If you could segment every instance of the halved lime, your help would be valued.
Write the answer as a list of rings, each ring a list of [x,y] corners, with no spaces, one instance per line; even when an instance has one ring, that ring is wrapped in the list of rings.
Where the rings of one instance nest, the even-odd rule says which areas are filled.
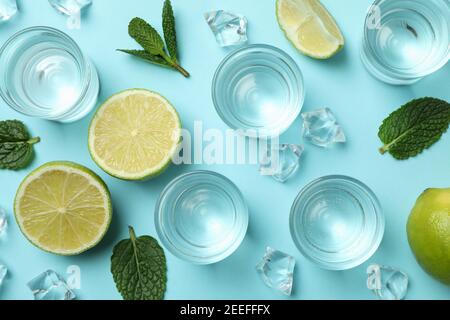
[[[112,96],[99,108],[90,125],[89,132],[89,150],[94,161],[107,173],[118,178],[129,180],[141,180],[153,177],[163,172],[170,163],[180,141],[181,131],[181,122],[175,109],[165,98],[158,94],[144,89],[132,89],[124,91]]]
[[[300,52],[308,56],[319,59],[327,59],[333,56],[343,48],[344,44],[344,38],[337,24],[332,16],[320,2],[319,0],[277,0],[277,18],[280,26],[289,40]]]
[[[112,215],[112,208],[110,194],[107,187],[99,176],[83,166],[70,162],[50,162],[40,167],[27,176],[21,184],[17,192],[14,206],[15,216],[20,229],[29,241],[41,249],[45,251],[61,255],[75,255],[83,252],[95,246],[103,237],[109,227]]]

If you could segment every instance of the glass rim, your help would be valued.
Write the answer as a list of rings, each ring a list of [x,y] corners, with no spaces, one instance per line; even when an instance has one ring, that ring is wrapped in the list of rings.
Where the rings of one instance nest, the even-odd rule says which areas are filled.
[[[62,38],[69,43],[74,51],[70,53],[75,59],[81,70],[82,88],[79,98],[71,105],[74,107],[82,103],[89,89],[91,78],[90,80],[91,72],[87,59],[80,47],[71,36],[64,32],[55,28],[47,26],[33,26],[21,30],[15,33],[11,36],[8,39],[0,48],[0,63],[4,56],[5,52],[7,52],[11,45],[15,43],[21,37],[36,32],[47,32]],[[25,112],[21,106],[17,105],[17,103],[9,98],[7,93],[8,89],[5,83],[5,79],[4,76],[0,82],[0,95],[7,104],[16,111],[24,115],[30,116],[34,116],[36,115]],[[65,110],[60,113],[54,115],[52,118],[57,118],[72,111]]]
[[[274,46],[266,44],[253,44],[249,45],[246,45],[231,52],[226,55],[219,64],[215,71],[212,82],[211,89],[213,104],[218,115],[226,125],[235,130],[244,130],[243,134],[248,137],[263,138],[277,137],[287,131],[300,114],[305,100],[305,90],[304,77],[302,72],[298,65],[292,57],[284,51]],[[241,54],[255,50],[255,49],[259,49],[264,52],[273,55],[277,54],[277,58],[281,60],[289,69],[291,74],[295,77],[296,81],[294,86],[296,93],[296,100],[295,104],[296,110],[292,114],[292,120],[289,125],[285,125],[280,129],[276,129],[261,127],[237,127],[226,117],[222,111],[222,107],[217,98],[218,92],[219,77],[222,75],[224,68],[228,63]]]
[[[170,252],[177,257],[185,261],[196,264],[203,265],[216,263],[223,260],[235,252],[242,242],[247,232],[249,220],[249,213],[248,206],[241,191],[230,179],[223,175],[212,171],[204,170],[195,170],[179,175],[168,183],[160,194],[155,207],[154,219],[156,231],[161,241]],[[162,208],[168,194],[173,191],[174,186],[178,185],[186,179],[192,176],[198,176],[200,175],[211,176],[217,178],[227,184],[227,186],[231,187],[239,200],[239,204],[243,209],[239,214],[243,219],[241,224],[237,225],[239,232],[234,238],[232,243],[223,250],[212,255],[201,255],[189,254],[184,251],[179,249],[168,236],[163,223],[163,218],[167,213],[162,212]],[[182,193],[185,191],[183,190],[177,193]]]
[[[383,238],[385,229],[385,217],[379,200],[371,188],[359,180],[345,175],[329,175],[315,179],[303,187],[293,202],[290,213],[289,222],[290,233],[295,245],[302,255],[311,262],[320,267],[327,270],[346,270],[351,269],[360,265],[369,259],[379,247]],[[298,212],[298,206],[303,201],[306,194],[312,190],[318,185],[322,183],[331,181],[346,182],[351,184],[362,190],[373,207],[375,215],[376,223],[375,231],[366,252],[352,258],[341,261],[328,261],[318,258],[313,251],[307,249],[302,242],[302,240],[297,236],[298,232],[295,223],[299,217],[304,214]],[[320,249],[315,250],[320,252]]]
[[[449,62],[450,58],[450,43],[447,49],[447,53],[443,57],[436,65],[429,69],[418,73],[410,74],[404,73],[396,69],[397,72],[393,72],[387,68],[385,64],[381,61],[379,57],[376,53],[373,48],[369,43],[368,38],[368,34],[370,29],[367,28],[367,22],[370,17],[371,8],[375,6],[380,6],[383,2],[392,1],[396,0],[376,0],[368,7],[364,21],[363,44],[363,51],[368,50],[370,51],[371,57],[375,59],[377,65],[382,68],[382,72],[378,67],[372,66],[378,71],[376,72],[387,73],[389,77],[394,78],[401,81],[408,81],[416,79],[420,79],[429,75],[439,70],[443,67]],[[447,22],[447,26],[449,37],[450,35],[450,1],[444,0],[443,4],[447,6],[447,19],[443,19]]]

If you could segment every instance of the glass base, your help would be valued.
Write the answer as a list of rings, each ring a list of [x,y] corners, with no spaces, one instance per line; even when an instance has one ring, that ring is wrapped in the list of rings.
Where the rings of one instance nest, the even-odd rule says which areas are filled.
[[[169,183],[162,193],[156,206],[155,215],[155,227],[161,241],[166,248],[179,258],[195,264],[210,264],[218,262],[226,258],[236,250],[244,238],[246,233],[249,219],[247,206],[239,189],[229,180],[225,177],[216,173],[208,171],[194,171],[180,176]]]
[[[213,79],[212,90],[213,103],[219,115],[228,126],[235,130],[241,130],[246,136],[265,138],[278,136],[287,130],[298,116],[302,108],[305,96],[302,73],[293,59],[284,52],[274,47],[266,45],[251,45],[232,52],[222,62],[218,68]]]
[[[367,261],[374,253],[381,242],[384,232],[385,220],[377,197],[367,186],[355,179],[344,176],[327,176],[315,180],[302,189],[293,204],[290,216],[290,231],[295,244],[304,257],[323,269],[334,270],[345,270],[353,268]]]
[[[439,0],[376,0],[371,7],[366,18],[362,46],[362,61],[370,73],[380,80],[389,84],[398,85],[410,85],[435,72],[446,64],[450,55],[450,49],[448,45],[450,37],[450,2]]]
[[[25,115],[33,117],[61,122],[72,122],[80,119],[88,114],[95,106],[97,102],[100,86],[98,74],[94,65],[82,52],[73,39],[61,31],[48,27],[33,27],[21,31],[12,36],[0,49],[0,74],[4,75],[0,78],[0,95],[11,108]]]

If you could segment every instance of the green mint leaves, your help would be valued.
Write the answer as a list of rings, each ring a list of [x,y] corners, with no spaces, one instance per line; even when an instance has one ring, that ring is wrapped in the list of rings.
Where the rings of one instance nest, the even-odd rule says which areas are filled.
[[[119,49],[117,50],[140,58],[157,65],[174,69],[178,71],[186,77],[190,76],[188,72],[179,65],[177,50],[177,42],[175,22],[172,6],[170,0],[165,0],[162,14],[164,37],[167,48],[167,52],[163,40],[157,31],[147,22],[140,18],[133,18],[129,24],[128,30],[129,34],[144,50],[131,50]]]
[[[149,24],[141,18],[133,18],[129,24],[129,35],[139,44],[150,54],[155,56],[159,56],[163,57],[165,54],[164,47],[164,43],[162,39],[156,30]]]
[[[175,25],[175,20],[173,11],[172,6],[170,0],[165,0],[164,4],[162,16],[163,26],[164,38],[167,46],[167,50],[174,62],[178,63],[177,50],[177,41]]]
[[[149,236],[143,236],[136,238],[133,227],[129,227],[130,239],[122,240],[114,247],[111,259],[111,271],[118,290],[125,300],[163,300],[166,289],[167,275],[166,258],[163,250],[155,239]]]
[[[424,98],[413,100],[406,104],[396,111],[391,114],[388,118],[384,120],[379,130],[379,137],[385,145],[379,149],[382,154],[388,152],[395,158],[399,160],[404,160],[417,155],[438,141],[448,128],[450,121],[450,104],[445,101],[433,98]]]
[[[8,120],[6,121],[0,121],[0,169],[4,169],[17,170],[26,167],[30,162],[33,156],[33,145],[40,141],[40,137],[31,138],[25,125],[21,122],[17,120]]]

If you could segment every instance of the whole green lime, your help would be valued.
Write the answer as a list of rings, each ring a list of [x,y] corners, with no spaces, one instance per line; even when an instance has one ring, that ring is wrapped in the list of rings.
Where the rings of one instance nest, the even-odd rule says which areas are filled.
[[[440,281],[450,286],[450,188],[447,189],[427,189],[417,200],[408,220],[407,227],[408,240],[412,250],[418,262],[423,269]]]

